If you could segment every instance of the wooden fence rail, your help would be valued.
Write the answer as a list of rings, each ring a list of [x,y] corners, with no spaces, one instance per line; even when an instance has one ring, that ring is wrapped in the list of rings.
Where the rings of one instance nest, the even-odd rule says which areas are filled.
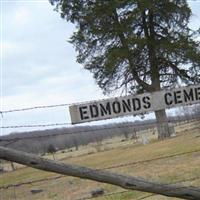
[[[145,180],[145,179],[128,176],[120,175],[122,174],[113,173],[103,170],[98,170],[70,164],[66,164],[59,162],[47,159],[28,153],[23,152],[0,146],[0,159],[11,161],[28,166],[46,171],[53,172],[60,174],[77,177],[115,185],[126,189],[142,191],[143,192],[147,192],[164,195],[165,196],[181,198],[183,199],[198,200],[200,199],[200,188],[183,186],[179,185],[173,185],[154,182]]]

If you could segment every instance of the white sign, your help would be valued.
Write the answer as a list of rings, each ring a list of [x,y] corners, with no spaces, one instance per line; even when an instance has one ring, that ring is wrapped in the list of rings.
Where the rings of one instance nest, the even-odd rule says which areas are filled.
[[[122,97],[112,98],[104,100],[96,101],[88,102],[90,103],[75,104],[69,107],[71,118],[72,125],[73,124],[93,121],[113,118],[122,116],[142,114],[150,111],[154,111],[172,107],[183,106],[191,104],[200,103],[200,85],[192,85],[194,86],[183,87],[171,90],[163,90],[156,92],[150,93],[146,93],[139,95],[131,95]]]

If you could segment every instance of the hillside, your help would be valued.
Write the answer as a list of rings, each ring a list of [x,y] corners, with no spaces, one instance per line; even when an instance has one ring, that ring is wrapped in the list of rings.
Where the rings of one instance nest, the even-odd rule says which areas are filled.
[[[129,137],[133,138],[137,135],[148,130],[148,131],[156,133],[156,124],[155,120],[151,119],[152,120],[144,120],[132,122],[115,123],[99,125],[87,126],[75,126],[53,129],[42,130],[22,132],[14,132],[8,135],[0,137],[0,145],[19,150],[32,153],[45,155],[44,154],[48,152],[49,145],[53,145],[57,150],[69,149],[74,147],[77,149],[81,146],[96,142],[101,144],[102,140],[120,136]],[[192,119],[199,118],[199,116],[177,116],[168,118],[169,122],[174,124],[178,124]]]
[[[154,180],[167,183],[173,183],[180,182],[185,185],[200,186],[200,126],[199,121],[194,121],[187,123],[183,123],[176,126],[177,136],[164,141],[158,141],[148,135],[149,143],[145,145],[142,144],[142,134],[148,134],[143,132],[138,140],[125,140],[123,135],[110,139],[103,140],[101,144],[93,143],[87,146],[81,146],[76,152],[74,148],[72,151],[56,152],[56,159],[62,159],[62,162],[73,163],[94,168],[104,168],[110,171],[131,175],[143,177],[149,180]],[[91,191],[98,188],[104,188],[105,194],[94,199],[102,200],[123,199],[123,200],[138,199],[144,198],[149,200],[156,199],[169,199],[161,196],[149,196],[149,194],[133,191],[127,191],[117,187],[109,185],[71,177],[60,176],[53,173],[49,173],[27,167],[11,172],[5,173],[0,175],[0,199],[7,199],[14,200],[18,199],[23,200],[27,199],[32,200],[37,200],[41,199],[48,200],[52,199],[56,200],[65,199],[73,200],[84,199],[91,199]],[[41,192],[33,195],[30,190],[35,188],[44,190]],[[46,156],[52,159],[51,154]],[[16,185],[15,187],[10,185]]]

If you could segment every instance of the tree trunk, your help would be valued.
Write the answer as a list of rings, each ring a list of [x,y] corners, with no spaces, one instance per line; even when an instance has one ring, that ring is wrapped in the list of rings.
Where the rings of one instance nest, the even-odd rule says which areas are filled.
[[[170,130],[168,122],[166,112],[164,108],[163,110],[161,110],[155,111],[156,120],[157,124],[158,134],[158,139],[162,140],[163,139],[170,137]]]

